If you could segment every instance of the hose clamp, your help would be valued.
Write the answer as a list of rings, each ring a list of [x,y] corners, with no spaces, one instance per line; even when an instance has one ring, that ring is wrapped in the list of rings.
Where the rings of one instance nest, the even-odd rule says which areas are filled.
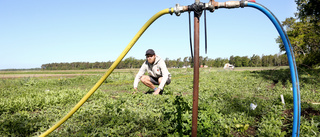
[[[172,9],[173,8],[169,8],[169,14],[172,15],[173,14]]]
[[[240,5],[241,8],[245,8],[243,7],[247,6],[248,2],[248,0],[241,0]]]

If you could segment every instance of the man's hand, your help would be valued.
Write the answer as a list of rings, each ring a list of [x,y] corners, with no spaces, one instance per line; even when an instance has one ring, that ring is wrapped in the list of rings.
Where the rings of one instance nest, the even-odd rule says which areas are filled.
[[[134,93],[138,92],[137,88],[134,88],[135,91],[131,94],[136,94]]]
[[[154,91],[153,95],[158,95],[160,93],[161,89],[159,88],[157,88],[156,91]]]

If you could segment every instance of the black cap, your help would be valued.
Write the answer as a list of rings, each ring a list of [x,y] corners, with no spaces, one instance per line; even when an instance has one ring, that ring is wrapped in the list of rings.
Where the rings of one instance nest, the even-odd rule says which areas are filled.
[[[149,49],[147,50],[145,55],[155,55],[155,53],[153,49]]]

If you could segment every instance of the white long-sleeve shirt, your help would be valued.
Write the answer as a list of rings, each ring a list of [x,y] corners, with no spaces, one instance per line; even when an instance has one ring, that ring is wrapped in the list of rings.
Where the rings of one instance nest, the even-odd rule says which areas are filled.
[[[134,83],[134,88],[137,88],[141,78],[145,72],[148,72],[148,75],[157,78],[162,77],[162,81],[160,83],[159,87],[162,91],[165,84],[168,79],[171,79],[171,74],[169,72],[163,59],[162,59],[158,56],[156,56],[155,62],[152,64],[151,64],[147,61],[144,62],[141,67],[138,73],[135,78]]]

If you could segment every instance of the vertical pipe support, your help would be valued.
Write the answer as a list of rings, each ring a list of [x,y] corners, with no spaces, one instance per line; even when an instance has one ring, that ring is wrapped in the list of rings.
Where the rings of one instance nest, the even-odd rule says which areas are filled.
[[[195,13],[194,14],[194,71],[193,88],[193,102],[192,119],[192,132],[191,136],[194,137],[198,136],[197,135],[197,123],[198,111],[198,107],[199,83],[199,65],[200,67],[199,60],[199,25],[200,27],[199,20],[200,16],[196,16],[198,15]]]

